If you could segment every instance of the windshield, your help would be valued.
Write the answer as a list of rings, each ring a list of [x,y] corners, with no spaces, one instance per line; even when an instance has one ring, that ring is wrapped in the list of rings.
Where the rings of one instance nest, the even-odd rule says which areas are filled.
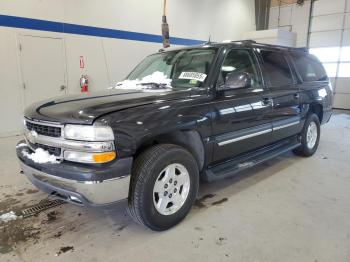
[[[135,83],[149,89],[185,89],[197,87],[202,87],[207,77],[209,70],[218,49],[211,48],[209,49],[197,48],[199,49],[191,49],[172,51],[156,54],[146,57],[129,75],[126,80],[117,84],[117,87],[126,88],[135,86]]]

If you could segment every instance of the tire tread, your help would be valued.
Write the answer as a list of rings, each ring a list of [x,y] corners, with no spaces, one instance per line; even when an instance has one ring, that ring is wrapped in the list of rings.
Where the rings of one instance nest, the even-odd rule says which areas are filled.
[[[144,188],[143,186],[148,178],[148,174],[147,170],[152,169],[152,166],[155,165],[156,161],[161,155],[170,150],[179,149],[186,150],[179,146],[172,144],[160,144],[151,147],[147,149],[138,156],[134,162],[132,170],[132,174],[131,178],[128,205],[128,209],[129,213],[135,222],[141,225],[143,225],[155,230],[158,228],[153,227],[150,223],[143,218],[145,217],[142,212],[142,208],[144,199],[142,197]]]

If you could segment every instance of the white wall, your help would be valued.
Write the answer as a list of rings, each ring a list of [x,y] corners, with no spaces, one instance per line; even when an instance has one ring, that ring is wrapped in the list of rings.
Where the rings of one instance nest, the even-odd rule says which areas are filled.
[[[88,74],[91,79],[90,92],[105,89],[125,77],[128,72],[146,55],[158,51],[162,43],[156,43],[99,37],[59,33],[0,26],[0,89],[1,93],[0,114],[0,136],[11,135],[20,132],[23,107],[23,90],[19,62],[18,35],[22,34],[47,37],[60,37],[64,39],[67,71],[67,87],[68,93],[80,93],[79,80],[81,74]],[[160,29],[163,0],[142,1],[138,0],[106,0],[102,1],[94,0],[0,0],[0,15],[7,15],[82,25],[160,35]],[[221,0],[217,1],[207,0],[177,0],[168,2],[168,11],[167,15],[170,28],[170,35],[176,37],[200,40],[207,40],[210,34],[213,41],[227,39],[242,39],[245,32],[255,30],[255,12],[253,0]],[[79,58],[83,54],[85,62],[85,69],[79,69]]]
[[[339,108],[350,109],[350,69],[347,75],[339,74],[341,68],[345,65],[350,66],[350,60],[341,59],[339,54],[342,47],[350,47],[350,0],[319,0],[314,2],[314,6],[311,19],[310,40],[310,52],[317,54],[327,70],[334,88],[334,107]],[[275,7],[271,8],[269,24],[269,28],[282,28],[293,31],[297,34],[297,46],[306,46],[307,43],[310,5],[310,1],[307,1],[303,6],[293,5],[287,5],[280,7]],[[333,52],[318,48],[334,48],[338,51]],[[322,57],[327,57],[323,61]]]
[[[334,108],[350,109],[350,70],[345,74],[338,74],[344,65],[350,65],[350,59],[342,59],[339,54],[343,47],[350,48],[350,0],[334,0],[330,1],[326,0],[319,0],[315,2],[312,17],[310,41],[310,48],[314,49],[331,47],[338,51],[338,53],[333,55],[327,54],[326,49],[319,49],[323,53],[322,56],[326,56],[328,60],[324,62],[325,67],[330,66],[334,68],[334,77],[332,80],[334,88]]]
[[[308,22],[309,18],[310,5],[311,1],[309,0],[302,5],[293,4],[289,5],[284,5],[279,8],[278,6],[274,7],[271,7],[270,11],[269,22],[269,29],[277,29],[277,28],[293,32],[297,34],[296,45],[298,47],[305,47],[307,44]]]
[[[245,34],[245,38],[251,40],[255,40],[255,41],[260,43],[278,45],[291,47],[295,47],[296,43],[296,37],[297,37],[296,33],[283,30],[279,29],[271,29],[267,30],[263,30],[248,32]]]

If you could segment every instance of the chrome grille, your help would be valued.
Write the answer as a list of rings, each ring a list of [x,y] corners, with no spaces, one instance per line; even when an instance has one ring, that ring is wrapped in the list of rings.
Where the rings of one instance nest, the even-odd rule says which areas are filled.
[[[61,127],[54,126],[36,123],[29,121],[26,120],[26,126],[28,130],[33,131],[41,135],[53,137],[61,137],[62,130]]]
[[[41,148],[47,151],[51,154],[55,155],[55,156],[59,157],[61,156],[61,152],[62,152],[61,148],[59,148],[51,146],[40,144],[35,144],[31,143],[28,141],[29,146],[34,150],[38,148]]]

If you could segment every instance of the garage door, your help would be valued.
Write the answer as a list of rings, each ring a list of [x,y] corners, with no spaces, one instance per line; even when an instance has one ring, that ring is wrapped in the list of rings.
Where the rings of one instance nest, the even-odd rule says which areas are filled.
[[[63,40],[59,38],[29,36],[19,35],[20,51],[20,61],[22,78],[24,93],[24,100],[25,106],[27,106],[34,102],[57,96],[66,94],[66,79],[64,57],[64,51]]]
[[[310,52],[316,55],[323,63],[332,81],[335,95],[334,107],[339,108],[350,109],[350,0],[319,0],[314,2],[314,6],[312,15],[310,41]]]

